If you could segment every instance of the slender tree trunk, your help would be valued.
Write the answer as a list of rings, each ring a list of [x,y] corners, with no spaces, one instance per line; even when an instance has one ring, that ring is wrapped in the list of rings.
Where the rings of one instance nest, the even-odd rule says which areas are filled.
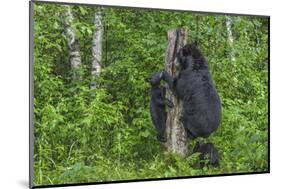
[[[182,101],[175,97],[172,93],[167,87],[166,97],[172,101],[175,107],[168,109],[167,116],[166,127],[167,141],[165,145],[169,152],[176,153],[184,157],[187,155],[187,143],[186,145],[187,140],[186,133],[180,120],[182,113],[183,108],[182,107]],[[166,71],[170,73],[173,77],[177,77],[179,73],[179,67],[175,66],[179,63],[177,63],[176,55],[180,48],[181,48],[186,44],[187,38],[187,30],[180,28],[182,29],[173,29],[168,31],[168,45],[166,50],[165,67]]]
[[[73,21],[73,17],[71,9],[72,8],[68,5],[64,5],[66,9],[65,10],[64,17],[65,15],[64,22],[64,28],[66,35],[68,44],[69,52],[69,57],[70,65],[74,74],[73,73],[73,78],[75,78],[79,77],[78,70],[78,69],[81,65],[81,61],[80,48],[79,42],[76,36],[75,31],[72,27]]]
[[[102,8],[99,8],[95,13],[94,24],[95,28],[95,32],[93,32],[92,52],[92,68],[91,72],[92,78],[91,85],[91,89],[95,89],[97,87],[96,85],[95,78],[99,75],[101,70],[102,52],[102,42],[104,30],[103,31],[102,14]]]
[[[228,16],[226,16],[226,24],[227,32],[228,40],[228,44],[231,50],[230,53],[230,58],[232,62],[235,62],[236,58],[235,60],[235,55],[233,47],[233,38],[231,26],[232,26],[232,19]]]

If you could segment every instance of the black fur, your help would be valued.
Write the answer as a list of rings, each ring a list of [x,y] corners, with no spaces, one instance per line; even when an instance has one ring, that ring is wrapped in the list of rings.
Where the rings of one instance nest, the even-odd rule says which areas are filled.
[[[177,54],[177,58],[181,68],[178,78],[173,78],[168,72],[164,71],[163,74],[163,80],[167,82],[170,88],[177,97],[183,101],[183,114],[181,119],[189,137],[192,138],[202,137],[206,138],[213,132],[217,129],[220,123],[221,115],[221,103],[215,87],[212,80],[211,76],[209,72],[207,63],[204,57],[195,43],[185,45]]]
[[[217,149],[216,149],[212,143],[201,143],[197,142],[193,150],[193,153],[197,153],[196,152],[200,153],[200,166],[201,168],[205,166],[204,165],[211,165],[215,167],[218,167],[219,165],[219,157]],[[205,164],[205,160],[208,160],[208,162],[209,163]]]
[[[162,71],[161,73],[157,73],[152,76],[149,80],[149,81],[151,85],[151,92],[150,109],[152,120],[153,123],[157,131],[157,139],[161,142],[166,142],[165,132],[166,126],[166,122],[167,114],[165,110],[165,106],[173,107],[173,103],[169,100],[165,98],[165,88],[162,86],[160,84],[162,77]]]

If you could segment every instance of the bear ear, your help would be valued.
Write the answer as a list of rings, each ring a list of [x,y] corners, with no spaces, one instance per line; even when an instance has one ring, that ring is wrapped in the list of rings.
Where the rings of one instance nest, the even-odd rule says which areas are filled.
[[[187,45],[185,46],[178,52],[178,56],[180,57],[183,56],[187,56],[189,52],[189,51],[188,47],[189,48]]]

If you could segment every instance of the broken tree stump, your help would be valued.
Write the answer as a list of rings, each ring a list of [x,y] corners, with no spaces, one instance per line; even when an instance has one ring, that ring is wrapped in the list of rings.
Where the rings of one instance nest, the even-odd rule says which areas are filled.
[[[180,120],[182,113],[182,103],[179,99],[174,96],[168,86],[166,85],[167,90],[166,91],[166,98],[170,99],[173,102],[174,106],[173,108],[168,108],[167,112],[166,129],[167,141],[165,144],[167,151],[172,153],[176,153],[185,158],[188,152],[187,147],[187,139],[185,130]],[[178,65],[176,56],[178,51],[186,44],[187,38],[187,31],[182,28],[178,29],[172,29],[168,31],[168,43],[166,51],[165,64],[165,70],[174,77],[178,76],[180,69],[177,65]]]

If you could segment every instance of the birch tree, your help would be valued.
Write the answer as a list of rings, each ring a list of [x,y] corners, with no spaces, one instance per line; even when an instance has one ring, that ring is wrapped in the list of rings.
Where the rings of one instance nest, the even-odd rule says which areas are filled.
[[[174,103],[174,107],[168,110],[167,114],[166,127],[167,141],[165,145],[169,152],[176,153],[184,157],[187,155],[187,139],[185,130],[180,119],[183,109],[181,100],[175,97],[172,93],[167,86],[166,98],[170,99]],[[187,30],[180,28],[182,29],[172,29],[168,31],[168,45],[166,51],[165,63],[165,67],[166,71],[172,75],[173,77],[177,77],[180,71],[178,67],[176,67],[177,63],[176,55],[179,50],[186,44],[187,38]]]
[[[92,61],[91,74],[92,78],[91,85],[91,89],[95,89],[97,87],[96,85],[95,78],[100,74],[101,70],[102,51],[102,43],[103,35],[104,29],[103,31],[102,14],[102,8],[98,8],[95,14],[94,20],[95,32],[93,32],[92,51]]]
[[[230,53],[230,58],[232,62],[235,62],[236,58],[235,60],[235,55],[233,47],[233,36],[231,27],[232,25],[232,19],[228,16],[226,16],[226,21],[227,37],[228,43],[231,50]]]
[[[82,63],[81,62],[80,47],[78,39],[77,39],[75,31],[73,27],[72,28],[73,22],[73,15],[71,9],[72,8],[68,5],[63,5],[65,6],[65,10],[64,15],[65,16],[64,21],[64,28],[67,40],[69,51],[69,57],[70,65],[74,74],[73,73],[73,78],[76,79],[79,77],[79,72],[78,68],[80,67]]]

